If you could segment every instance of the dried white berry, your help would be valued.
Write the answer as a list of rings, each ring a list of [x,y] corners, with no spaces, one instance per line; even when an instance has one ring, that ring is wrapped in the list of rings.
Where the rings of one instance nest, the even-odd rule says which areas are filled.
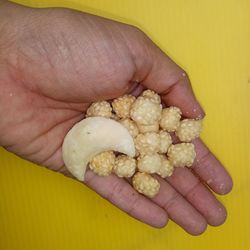
[[[156,173],[160,170],[162,162],[161,159],[160,155],[156,153],[152,154],[149,154],[138,157],[138,162],[137,166],[139,171],[142,172],[148,173],[153,174],[151,173]]]
[[[114,111],[117,115],[118,117],[123,118],[129,118],[130,116],[130,112],[131,106],[134,102],[136,98],[134,96],[130,95],[124,95],[118,98],[113,100],[112,105]]]
[[[87,111],[86,117],[92,117],[99,116],[109,118],[112,116],[112,108],[108,101],[100,101],[99,102],[95,102],[91,104]]]
[[[166,153],[167,153],[168,149],[172,143],[172,139],[169,133],[165,131],[161,130],[159,133],[160,141],[159,149],[159,153],[163,154]]]
[[[164,108],[162,111],[160,123],[160,127],[165,130],[169,132],[173,132],[176,131],[180,123],[181,115],[181,110],[177,107],[170,107],[168,108]]]
[[[201,131],[202,127],[202,121],[200,120],[189,119],[185,119],[183,120],[182,120],[176,132],[176,134],[180,140],[180,141],[185,142],[189,142],[200,136]]]
[[[157,133],[153,132],[147,132],[149,133],[142,134],[138,134],[138,136],[134,139],[136,151],[137,149],[141,155],[149,154],[158,152],[159,151],[160,139],[159,135]]]
[[[148,89],[149,90],[146,90],[142,92],[142,96],[150,99],[154,102],[160,104],[161,102],[161,98],[157,93],[153,91]]]
[[[134,139],[139,133],[138,127],[137,127],[136,123],[132,120],[128,118],[124,118],[126,119],[123,119],[119,121],[129,132]]]
[[[115,164],[113,171],[117,176],[122,177],[130,177],[135,173],[136,167],[136,161],[134,158],[124,155],[120,155],[116,157]]]
[[[134,188],[140,193],[141,193],[151,198],[153,198],[159,191],[160,187],[160,183],[154,178],[148,174],[146,173],[142,173],[138,172],[134,175],[132,183]]]
[[[182,143],[178,144],[172,145],[169,147],[168,154],[168,158],[171,163],[176,167],[185,167],[183,166],[191,167],[193,163],[196,156],[194,145],[191,143]]]
[[[74,176],[83,182],[87,165],[96,175],[107,176],[113,173],[120,177],[129,178],[133,176],[132,183],[135,190],[151,198],[155,196],[160,190],[159,176],[165,178],[172,175],[175,167],[191,167],[196,156],[195,148],[191,141],[199,136],[201,131],[201,120],[189,119],[181,120],[181,110],[177,107],[162,108],[161,97],[155,92],[151,90],[145,90],[138,98],[127,94],[113,100],[112,104],[106,101],[99,101],[91,104],[86,113],[87,118],[75,125],[69,132],[65,138],[62,148],[63,158],[65,165]],[[170,132],[174,132],[182,143],[173,145]],[[122,153],[116,157],[115,152]],[[150,174],[159,175],[155,178]]]
[[[153,132],[158,132],[159,130],[159,124],[157,121],[156,123],[151,125],[147,125],[137,124],[138,128],[140,133]]]
[[[90,161],[89,165],[90,169],[98,175],[101,176],[106,176],[110,175],[114,166],[115,162],[115,153],[114,155],[113,151],[106,151],[97,155]]]
[[[131,108],[130,115],[131,117],[136,123],[144,125],[150,125],[154,124],[160,120],[161,116],[162,105],[151,101],[151,99],[140,96],[136,100],[133,104]]]
[[[159,175],[163,178],[165,178],[172,175],[174,168],[172,164],[170,162],[165,155],[160,155],[161,159],[161,166],[157,173]]]

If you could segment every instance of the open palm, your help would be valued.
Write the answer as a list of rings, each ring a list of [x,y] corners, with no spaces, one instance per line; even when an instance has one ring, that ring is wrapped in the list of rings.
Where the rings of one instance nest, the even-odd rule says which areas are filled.
[[[193,94],[188,78],[182,69],[172,61],[143,33],[134,27],[80,12],[64,9],[32,9],[8,3],[4,3],[0,11],[0,22],[7,24],[0,27],[0,95],[0,145],[24,158],[65,174],[70,175],[63,165],[61,147],[65,135],[73,125],[84,117],[84,113],[91,102],[98,100],[111,99],[126,93],[138,94],[146,87],[159,93],[167,105],[179,106],[186,117],[194,117],[203,116],[203,112]],[[153,226],[158,227],[164,226],[169,218],[182,226],[185,230],[194,235],[202,233],[208,224],[216,226],[224,222],[226,215],[226,211],[209,190],[206,185],[219,194],[226,194],[231,190],[232,184],[231,179],[223,167],[209,151],[199,138],[194,141],[197,153],[197,159],[191,170],[186,168],[178,168],[171,177],[160,179],[161,187],[159,194],[154,199],[149,199],[135,192],[127,180],[119,178],[114,175],[107,177],[100,177],[88,170],[86,174],[86,184],[98,193],[132,216]]]

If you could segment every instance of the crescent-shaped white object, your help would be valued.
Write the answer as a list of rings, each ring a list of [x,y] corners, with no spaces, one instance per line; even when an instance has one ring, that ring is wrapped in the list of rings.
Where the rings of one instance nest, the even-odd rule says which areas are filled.
[[[135,148],[133,139],[126,128],[118,122],[114,121],[114,120],[102,117],[90,117],[81,121],[73,126],[64,139],[62,148],[63,160],[67,168],[71,173],[74,176],[80,181],[84,181],[85,172],[87,167],[88,162],[97,154],[104,151],[110,150],[117,151],[121,153],[126,154],[132,157],[136,156],[135,155]]]

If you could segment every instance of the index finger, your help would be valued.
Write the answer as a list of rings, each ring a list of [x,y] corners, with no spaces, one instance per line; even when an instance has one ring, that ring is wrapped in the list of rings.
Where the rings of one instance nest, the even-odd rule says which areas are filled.
[[[162,51],[151,41],[148,41],[147,46],[147,53],[142,61],[145,63],[138,63],[137,68],[136,74],[140,79],[141,84],[147,88],[151,89],[160,94],[163,100],[167,105],[171,105],[179,107],[182,111],[185,117],[196,118],[202,118],[205,114],[201,106],[197,100],[192,89],[189,79],[186,72],[181,68]],[[139,59],[136,61],[141,61]]]
[[[179,107],[185,117],[194,118],[202,118],[205,113],[197,100],[192,89],[191,84],[184,70],[182,69],[174,62],[162,51],[153,43],[149,40],[148,45],[147,56],[149,59],[144,61],[151,63],[137,65],[139,70],[137,73],[140,77],[143,71],[145,76],[141,83],[142,85],[157,92],[157,93],[161,94],[163,101],[168,105]],[[197,153],[197,159],[193,170],[216,192],[222,194],[228,193],[232,187],[232,180],[231,178],[225,169],[221,164],[202,142],[199,139],[194,141],[195,146]],[[145,74],[145,67],[149,71]],[[151,65],[151,67],[147,67],[144,65]]]

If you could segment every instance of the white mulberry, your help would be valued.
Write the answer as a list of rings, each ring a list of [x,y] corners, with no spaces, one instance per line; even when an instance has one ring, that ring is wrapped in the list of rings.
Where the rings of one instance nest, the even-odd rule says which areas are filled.
[[[139,133],[138,127],[137,127],[136,123],[132,120],[128,118],[124,118],[126,119],[119,120],[119,121],[129,132],[134,139]]]
[[[159,149],[159,153],[163,154],[166,153],[167,153],[168,149],[172,143],[172,139],[169,133],[165,131],[161,130],[159,133],[160,140]]]
[[[115,162],[114,168],[113,171],[117,176],[122,177],[130,177],[135,173],[136,167],[136,160],[133,158],[126,155],[120,155],[116,157]]]
[[[157,173],[159,175],[163,178],[165,178],[172,175],[173,174],[174,168],[173,166],[170,162],[165,155],[160,155],[161,159],[161,166]]]
[[[134,188],[140,193],[141,193],[151,198],[153,198],[159,191],[160,187],[160,183],[154,178],[150,175],[146,173],[143,173],[137,172],[133,177],[132,183]]]
[[[138,134],[138,135],[135,139],[135,147],[138,152],[142,155],[153,153],[155,153],[159,151],[160,139],[159,135],[157,133],[153,132],[147,132],[149,133],[142,134]]]
[[[191,167],[193,163],[196,156],[194,145],[191,143],[178,143],[180,144],[171,145],[167,153],[169,161],[176,167],[185,167],[183,166]]]
[[[152,101],[158,104],[161,104],[161,97],[155,92],[151,90],[147,89],[148,90],[143,91],[141,96],[144,97],[151,99]]]
[[[105,101],[98,101],[100,102],[95,102],[91,104],[89,108],[87,110],[86,117],[90,117],[99,116],[109,118],[112,116],[112,108],[109,102]]]
[[[112,152],[114,151],[105,151],[93,157],[89,164],[90,169],[98,175],[101,176],[106,176],[110,175],[114,166],[115,162],[115,154]]]
[[[136,123],[144,125],[150,125],[154,124],[160,120],[161,116],[162,105],[154,102],[147,98],[141,96],[136,99],[131,108],[130,115],[131,117]]]
[[[170,107],[168,108],[164,108],[162,111],[160,123],[161,128],[169,132],[173,132],[176,131],[180,123],[181,115],[181,110],[177,107]]]
[[[124,126],[133,138],[136,154],[133,158],[126,155],[119,155],[116,157],[113,151],[109,151],[103,152],[97,155],[90,161],[89,166],[95,173],[101,176],[106,176],[113,173],[120,177],[129,178],[133,176],[132,183],[135,190],[151,198],[155,196],[159,191],[160,187],[159,181],[149,174],[156,174],[164,178],[172,175],[175,167],[191,167],[194,161],[196,154],[194,145],[190,142],[200,135],[202,124],[202,120],[188,119],[181,120],[182,112],[178,107],[174,106],[162,109],[161,98],[155,91],[147,89],[138,97],[126,94],[113,100],[111,105],[108,101],[101,101],[93,103],[88,109],[86,113],[86,117],[93,116],[101,116],[115,120]],[[182,143],[173,145],[172,138],[169,132],[175,132],[175,135],[179,138]],[[136,167],[139,172],[136,173]]]
[[[153,174],[151,173],[156,173],[160,170],[162,162],[161,159],[160,155],[156,153],[152,154],[148,154],[143,156],[138,157],[138,161],[137,166],[139,171],[142,172],[148,173]]]
[[[159,130],[159,124],[157,121],[156,123],[151,125],[147,125],[137,124],[138,128],[140,133],[153,132],[158,132]]]
[[[123,118],[129,118],[130,116],[130,110],[132,105],[136,99],[133,95],[124,95],[118,98],[113,100],[112,105],[114,111],[117,115],[118,117]]]
[[[179,126],[176,132],[176,134],[180,140],[180,141],[185,142],[189,142],[200,136],[201,131],[202,127],[202,122],[201,120],[189,119],[185,119],[181,121]]]

